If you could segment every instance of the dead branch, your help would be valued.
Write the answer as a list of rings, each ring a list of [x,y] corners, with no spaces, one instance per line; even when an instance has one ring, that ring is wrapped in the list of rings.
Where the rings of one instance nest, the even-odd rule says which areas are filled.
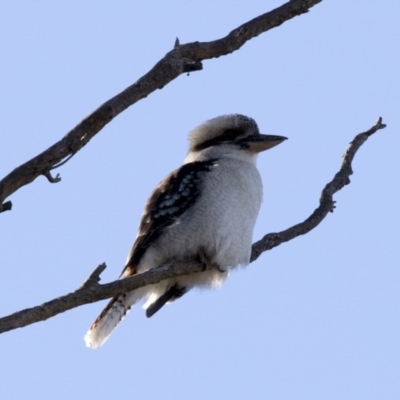
[[[351,142],[344,155],[341,167],[334,177],[323,189],[321,195],[318,208],[304,221],[284,231],[276,233],[270,233],[266,235],[259,241],[253,244],[252,251],[251,262],[256,260],[263,252],[271,249],[298,236],[306,234],[317,226],[326,216],[329,212],[333,212],[335,205],[333,199],[333,195],[340,190],[346,185],[350,184],[350,177],[353,173],[351,164],[356,153],[364,142],[373,134],[379,130],[383,129],[387,126],[382,123],[382,119],[380,116],[375,125],[365,132],[358,134]]]
[[[0,213],[7,210],[11,210],[12,206],[10,201],[3,203],[5,199],[23,186],[29,184],[42,174],[52,183],[61,181],[60,176],[52,177],[49,171],[61,165],[85,146],[101,129],[118,115],[136,102],[146,97],[155,90],[163,87],[183,73],[198,71],[203,68],[202,60],[215,58],[229,54],[239,49],[248,41],[264,32],[276,27],[288,20],[307,12],[312,7],[323,0],[292,0],[269,12],[257,17],[233,30],[224,38],[209,42],[195,42],[182,45],[176,40],[173,50],[166,54],[150,71],[129,87],[103,104],[82,121],[59,141],[35,157],[16,168],[0,181]]]
[[[0,333],[19,328],[37,322],[45,320],[58,314],[82,305],[110,298],[122,292],[129,291],[173,277],[201,272],[204,268],[202,264],[175,263],[174,265],[166,265],[135,276],[105,284],[99,284],[101,274],[105,268],[105,264],[99,265],[79,289],[73,292],[50,301],[38,306],[20,311],[0,319]],[[257,259],[263,251],[269,250],[300,235],[307,233],[318,225],[334,207],[333,195],[351,182],[349,178],[352,173],[352,162],[356,153],[369,137],[377,131],[386,127],[380,117],[376,124],[367,131],[359,134],[353,139],[344,155],[341,167],[332,180],[322,190],[319,207],[304,221],[286,230],[276,233],[271,233],[265,236],[259,241],[253,244],[252,249],[251,262]]]

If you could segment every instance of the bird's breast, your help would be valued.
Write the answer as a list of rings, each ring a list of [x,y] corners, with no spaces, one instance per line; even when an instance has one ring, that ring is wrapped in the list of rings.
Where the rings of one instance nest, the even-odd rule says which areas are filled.
[[[173,258],[177,254],[183,254],[187,257],[195,256],[199,250],[204,251],[209,258],[223,269],[240,265],[247,265],[250,257],[253,230],[262,200],[262,184],[260,176],[255,166],[247,162],[235,160],[219,160],[212,171],[208,173],[201,186],[201,193],[195,205],[189,210],[173,225],[169,228],[158,248],[168,248],[168,257]],[[168,246],[163,245],[168,242]]]

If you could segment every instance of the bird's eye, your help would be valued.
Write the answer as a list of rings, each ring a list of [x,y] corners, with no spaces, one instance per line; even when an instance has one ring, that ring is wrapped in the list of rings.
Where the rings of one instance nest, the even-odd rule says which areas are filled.
[[[224,141],[232,141],[234,140],[243,134],[243,130],[239,129],[226,129],[223,133],[221,137],[223,140]]]

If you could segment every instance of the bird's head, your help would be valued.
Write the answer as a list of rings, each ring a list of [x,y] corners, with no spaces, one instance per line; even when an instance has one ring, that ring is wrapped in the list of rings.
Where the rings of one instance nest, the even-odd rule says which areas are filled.
[[[243,150],[255,154],[269,149],[279,144],[288,138],[280,136],[260,134],[259,129],[256,123],[252,118],[239,114],[231,114],[217,117],[209,120],[193,130],[189,136],[189,152],[196,153],[212,148],[219,149]]]

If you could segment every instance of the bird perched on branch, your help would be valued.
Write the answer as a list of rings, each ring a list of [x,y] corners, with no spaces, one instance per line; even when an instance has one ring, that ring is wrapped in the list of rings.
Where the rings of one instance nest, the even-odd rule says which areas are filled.
[[[188,154],[182,166],[167,176],[155,189],[148,200],[143,213],[137,237],[129,254],[120,279],[132,276],[169,263],[180,262],[201,262],[205,267],[203,272],[173,278],[118,295],[111,300],[90,328],[85,337],[86,346],[94,348],[101,346],[135,303],[144,298],[147,317],[151,317],[164,305],[181,297],[193,287],[220,287],[227,278],[229,269],[249,263],[250,259],[253,230],[262,199],[262,181],[256,166],[257,154],[273,147],[286,140],[285,136],[261,135],[254,119],[238,114],[217,117],[205,122],[190,133]]]

